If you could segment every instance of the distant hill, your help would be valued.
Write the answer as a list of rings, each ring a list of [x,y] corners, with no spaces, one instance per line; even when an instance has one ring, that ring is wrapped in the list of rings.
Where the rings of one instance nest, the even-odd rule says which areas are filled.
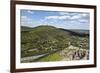
[[[71,31],[79,33],[89,34],[89,30],[81,29],[71,29]]]
[[[65,29],[59,28],[62,30],[68,32],[70,32],[71,35],[83,37],[81,36],[85,37],[83,36],[89,36],[89,30],[77,29]]]
[[[21,27],[21,31],[29,31],[33,29],[32,27],[22,26]]]
[[[34,28],[26,26],[21,26],[21,31],[28,31],[39,28],[42,29],[49,29],[47,28],[51,29],[55,29],[57,27],[46,25],[40,25],[42,26],[34,27]],[[60,29],[67,32],[72,32],[85,34],[89,34],[89,30],[81,29],[68,29],[58,28]]]

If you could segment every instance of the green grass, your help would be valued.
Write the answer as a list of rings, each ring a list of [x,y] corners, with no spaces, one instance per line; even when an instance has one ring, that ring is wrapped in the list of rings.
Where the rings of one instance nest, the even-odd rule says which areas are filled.
[[[43,58],[37,60],[40,61],[44,61],[42,62],[47,61],[59,61],[63,58],[59,55],[59,52],[58,52],[51,54]]]

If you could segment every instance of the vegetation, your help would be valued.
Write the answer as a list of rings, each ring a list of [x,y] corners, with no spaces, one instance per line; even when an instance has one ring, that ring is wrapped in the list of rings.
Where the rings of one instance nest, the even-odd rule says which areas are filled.
[[[47,53],[50,53],[57,51],[62,50],[65,48],[66,48],[70,45],[71,45],[81,48],[85,49],[89,49],[89,34],[87,29],[87,33],[86,30],[81,31],[83,30],[80,31],[82,32],[79,32],[80,30],[75,31],[75,32],[72,30],[68,30],[57,28],[52,26],[42,25],[43,26],[33,27],[35,28],[26,27],[22,26],[21,29],[21,58],[31,56],[39,55]],[[52,61],[50,60],[54,61],[61,60],[61,58],[58,54],[58,53],[58,52],[51,55],[49,54],[48,57],[46,57],[40,60],[41,61]]]
[[[62,56],[60,56],[59,52],[55,52],[57,53],[49,54],[48,56],[41,58],[35,61],[43,62],[46,61],[60,61],[62,58]]]

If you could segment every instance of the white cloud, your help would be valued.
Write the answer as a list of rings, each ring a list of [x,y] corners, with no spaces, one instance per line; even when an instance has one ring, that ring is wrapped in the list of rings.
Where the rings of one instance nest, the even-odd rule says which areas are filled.
[[[89,16],[89,14],[88,13],[80,12],[59,12],[60,15],[63,15],[71,17],[68,19],[81,19],[81,18]]]
[[[67,12],[59,12],[60,15],[69,15],[69,13]]]
[[[72,19],[78,19],[82,17],[79,15],[75,15],[70,18]]]
[[[77,21],[84,23],[88,23],[88,20],[84,19],[81,19]]]
[[[87,17],[89,15],[86,13],[71,13],[65,12],[61,12],[59,13],[63,15],[55,16],[46,16],[45,19],[62,19],[60,20],[66,19],[73,20],[80,19],[84,17]]]
[[[59,12],[60,15],[64,15],[71,16],[79,14],[78,12]]]
[[[86,13],[81,13],[80,15],[85,17],[89,15]]]
[[[22,21],[23,19],[27,19],[27,16],[21,16]]]
[[[58,19],[69,19],[71,17],[69,16],[62,16]]]
[[[28,26],[33,24],[33,20],[30,18],[26,16],[21,16],[21,25],[26,26]]]
[[[88,16],[88,14],[84,13],[80,14],[77,14],[72,16],[71,19],[81,19]]]
[[[31,14],[35,13],[31,10],[26,11]]]
[[[58,19],[62,20],[65,19],[69,19],[70,17],[71,16],[67,16],[63,15],[64,16],[46,16],[45,19]]]

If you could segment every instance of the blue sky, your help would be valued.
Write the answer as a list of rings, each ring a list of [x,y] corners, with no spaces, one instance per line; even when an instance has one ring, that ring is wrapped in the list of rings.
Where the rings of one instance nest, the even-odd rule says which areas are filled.
[[[54,26],[59,28],[70,29],[89,29],[90,19],[90,14],[85,12],[74,12],[60,11],[47,11],[33,10],[21,10],[21,16],[20,14],[21,22],[20,20],[21,26],[35,27],[41,25],[49,25]]]

